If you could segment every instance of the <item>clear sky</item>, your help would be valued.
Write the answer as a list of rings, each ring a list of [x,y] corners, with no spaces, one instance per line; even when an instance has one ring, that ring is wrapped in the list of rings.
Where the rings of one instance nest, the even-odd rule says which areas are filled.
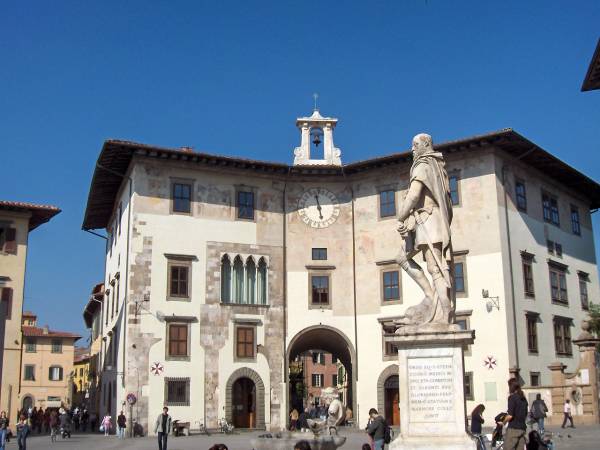
[[[600,91],[579,92],[600,32],[600,1],[461,1],[423,0],[369,1],[94,1],[50,1],[3,1],[0,10],[0,198],[55,204],[64,212],[31,234],[28,259],[25,307],[38,312],[40,322],[54,328],[85,332],[81,313],[93,285],[103,279],[104,241],[80,230],[94,163],[105,138],[118,138],[172,147],[191,146],[196,150],[291,163],[299,139],[294,118],[312,112],[312,92],[319,92],[321,113],[340,118],[335,137],[345,163],[408,149],[413,135],[426,130],[439,142],[511,127],[591,177],[600,181]],[[600,241],[600,213],[595,214],[596,242]]]

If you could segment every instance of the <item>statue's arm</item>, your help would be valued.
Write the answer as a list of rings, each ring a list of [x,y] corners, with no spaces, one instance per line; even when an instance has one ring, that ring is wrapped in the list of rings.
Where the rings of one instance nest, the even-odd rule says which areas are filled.
[[[410,185],[409,190],[404,200],[401,204],[399,209],[398,218],[399,221],[404,221],[411,213],[417,204],[421,196],[423,188],[423,184],[417,180],[413,180]]]

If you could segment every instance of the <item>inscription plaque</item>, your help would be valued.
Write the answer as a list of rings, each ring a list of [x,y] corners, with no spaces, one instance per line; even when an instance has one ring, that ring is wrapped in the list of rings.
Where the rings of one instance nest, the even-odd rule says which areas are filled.
[[[408,390],[409,396],[410,422],[428,423],[451,422],[455,421],[454,387],[452,357],[424,357],[412,358],[408,357],[407,361],[408,375]]]

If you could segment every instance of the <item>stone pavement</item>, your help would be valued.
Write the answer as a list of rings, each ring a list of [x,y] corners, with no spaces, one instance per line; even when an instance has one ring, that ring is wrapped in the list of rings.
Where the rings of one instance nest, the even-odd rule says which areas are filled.
[[[105,437],[98,434],[78,434],[69,439],[63,440],[59,438],[55,444],[51,444],[49,436],[33,436],[28,439],[27,450],[111,450],[115,449],[132,450],[154,450],[158,448],[156,439],[152,437],[131,439],[120,441],[114,436]],[[225,443],[230,450],[252,450],[249,440],[262,433],[256,432],[241,432],[225,436],[218,433],[209,436],[195,435],[188,437],[169,437],[168,450],[208,450],[214,443]],[[600,446],[600,426],[584,426],[574,429],[557,430],[559,435],[555,435],[555,450],[598,450]],[[341,450],[360,450],[363,443],[367,442],[366,436],[363,432],[343,430],[340,433],[348,437],[347,441]],[[13,439],[7,446],[7,450],[17,450],[17,444]],[[432,448],[435,448],[435,442],[432,442]]]

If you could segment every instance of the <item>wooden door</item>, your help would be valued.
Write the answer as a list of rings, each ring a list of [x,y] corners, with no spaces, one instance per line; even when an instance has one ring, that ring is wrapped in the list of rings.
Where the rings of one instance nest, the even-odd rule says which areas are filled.
[[[248,378],[240,378],[233,384],[232,401],[232,407],[233,425],[237,428],[252,428],[256,427],[255,385],[253,381]]]

